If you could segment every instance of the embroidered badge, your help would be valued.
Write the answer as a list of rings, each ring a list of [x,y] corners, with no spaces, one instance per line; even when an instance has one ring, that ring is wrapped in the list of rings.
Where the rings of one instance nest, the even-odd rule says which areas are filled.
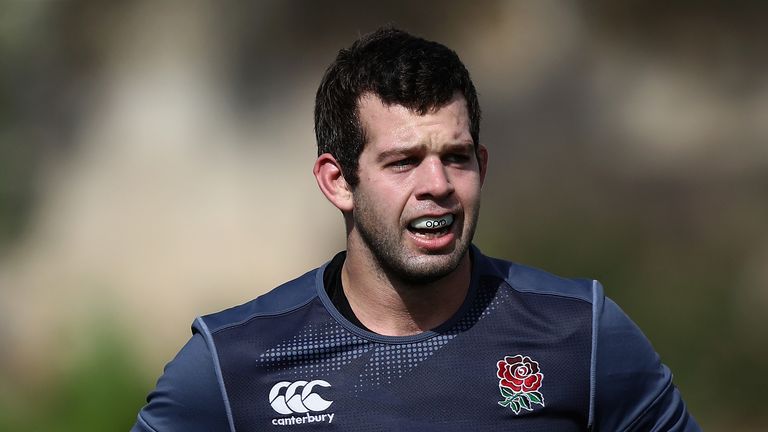
[[[534,403],[544,407],[544,397],[539,391],[542,384],[543,375],[540,371],[538,363],[527,356],[518,355],[512,356],[507,356],[497,363],[498,368],[497,375],[499,379],[499,388],[504,400],[497,402],[502,406],[510,408],[515,414],[519,414],[522,409],[532,412]]]

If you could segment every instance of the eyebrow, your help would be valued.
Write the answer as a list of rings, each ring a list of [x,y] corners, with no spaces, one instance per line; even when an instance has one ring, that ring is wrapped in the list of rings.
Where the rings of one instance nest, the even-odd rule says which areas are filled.
[[[412,154],[420,151],[427,146],[423,145],[410,146],[406,146],[393,149],[387,150],[377,155],[376,160],[378,162],[382,162],[393,157],[398,156],[402,156]]]
[[[421,152],[426,148],[426,144],[421,144],[417,145],[400,147],[393,149],[387,150],[381,153],[376,157],[376,161],[379,163],[396,156],[406,156]],[[449,153],[459,151],[468,153],[474,150],[474,144],[470,141],[465,142],[459,142],[448,144],[444,147],[444,152]]]

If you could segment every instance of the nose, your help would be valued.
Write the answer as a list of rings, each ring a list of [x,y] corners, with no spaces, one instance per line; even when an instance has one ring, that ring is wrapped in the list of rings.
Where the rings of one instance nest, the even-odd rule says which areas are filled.
[[[426,158],[419,166],[419,174],[416,179],[418,183],[415,190],[416,198],[421,199],[436,199],[443,198],[450,195],[454,192],[454,187],[451,181],[447,168],[438,157]]]

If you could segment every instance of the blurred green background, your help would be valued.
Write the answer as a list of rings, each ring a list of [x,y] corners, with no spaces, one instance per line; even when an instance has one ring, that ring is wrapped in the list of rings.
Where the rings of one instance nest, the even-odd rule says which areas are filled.
[[[456,49],[471,71],[484,111],[481,139],[491,155],[477,244],[486,252],[564,275],[600,278],[607,291],[643,329],[670,368],[693,414],[707,431],[762,430],[768,425],[768,330],[764,316],[768,301],[768,49],[768,2],[688,2],[426,1],[418,2],[10,1],[0,4],[0,408],[0,431],[89,431],[128,430],[162,368],[187,339],[192,318],[247,300],[323,262],[344,245],[341,218],[319,194],[310,172],[315,153],[312,119],[313,95],[324,69],[342,46],[388,22]]]

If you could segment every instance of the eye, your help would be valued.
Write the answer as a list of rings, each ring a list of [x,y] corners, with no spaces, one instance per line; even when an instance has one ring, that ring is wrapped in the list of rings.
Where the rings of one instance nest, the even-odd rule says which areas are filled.
[[[466,154],[462,153],[453,153],[445,156],[443,159],[446,163],[457,164],[465,164],[471,160],[470,156]]]
[[[391,162],[387,166],[392,168],[396,170],[404,170],[411,167],[416,165],[418,161],[417,162],[416,158],[408,157]]]

